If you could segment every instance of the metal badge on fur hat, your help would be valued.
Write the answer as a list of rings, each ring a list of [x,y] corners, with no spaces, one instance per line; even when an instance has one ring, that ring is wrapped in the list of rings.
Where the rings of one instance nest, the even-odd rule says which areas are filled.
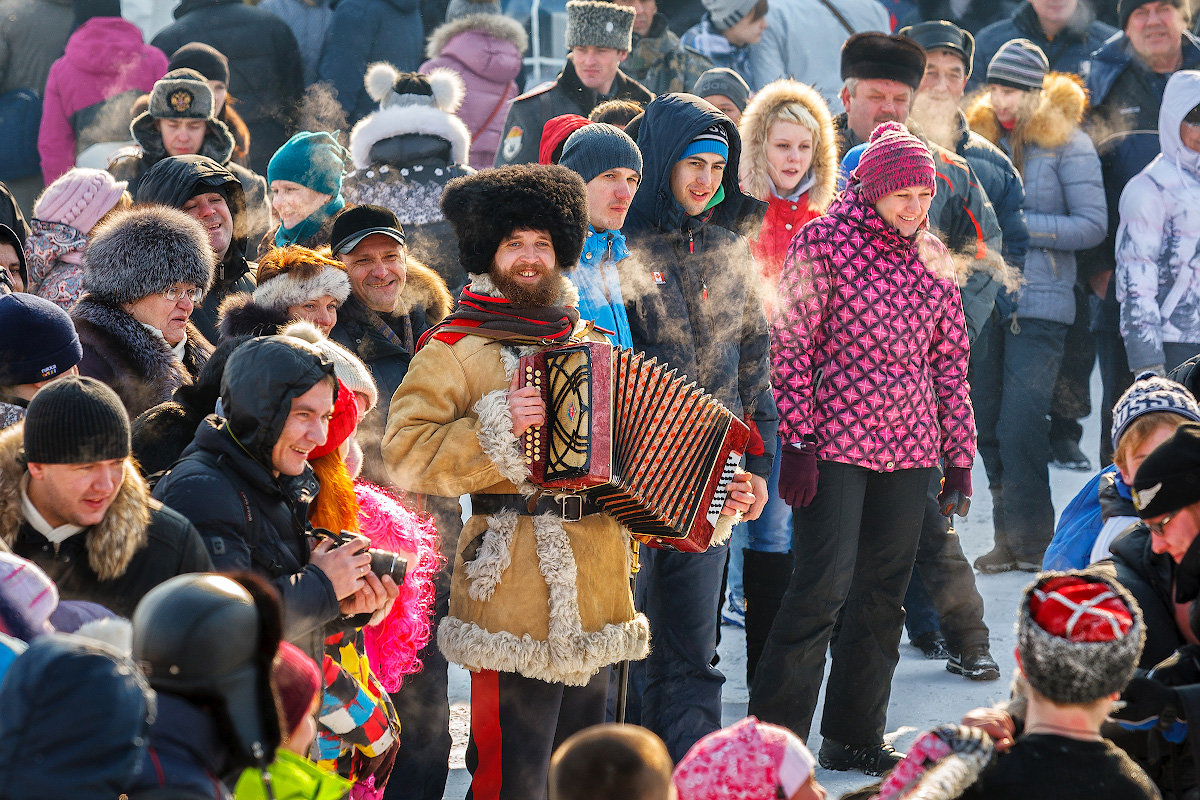
[[[501,241],[516,229],[548,230],[554,244],[557,266],[567,270],[579,262],[589,222],[585,183],[576,172],[558,165],[510,165],[451,180],[447,185],[441,200],[441,206],[458,239],[461,265],[470,273],[486,275]]]
[[[566,45],[569,50],[575,47],[591,46],[609,48],[627,52],[632,49],[632,35],[635,13],[631,7],[619,5],[603,0],[571,0],[566,4],[567,12]]]
[[[370,97],[383,108],[408,105],[421,105],[430,106],[452,114],[458,110],[465,95],[465,85],[460,75],[452,69],[441,67],[435,68],[427,74],[412,72],[402,72],[388,62],[377,62],[369,66],[364,78],[364,84]]]
[[[1086,572],[1044,572],[1024,591],[1018,614],[1017,630],[1020,665],[1031,687],[1051,701],[1062,704],[1086,704],[1122,690],[1134,673],[1145,640],[1145,628],[1141,611],[1131,594],[1117,582]]]
[[[212,92],[204,76],[192,69],[182,68],[172,70],[155,83],[151,92],[148,113],[154,119],[181,118],[208,119],[214,117],[214,104]]]
[[[207,293],[212,283],[215,258],[208,236],[198,221],[181,211],[164,206],[143,206],[115,215],[96,230],[83,255],[83,288],[92,294],[113,304],[129,303],[150,295],[162,292],[177,284],[191,284]]]

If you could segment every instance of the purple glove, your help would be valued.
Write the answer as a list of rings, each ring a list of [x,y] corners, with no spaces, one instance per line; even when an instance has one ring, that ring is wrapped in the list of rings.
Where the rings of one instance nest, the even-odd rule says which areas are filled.
[[[942,515],[948,517],[952,515],[965,516],[970,508],[970,498],[972,494],[972,481],[970,468],[962,467],[948,466],[945,470],[941,491],[937,498],[938,506]]]
[[[806,507],[811,503],[817,493],[818,479],[818,468],[815,441],[805,441],[799,449],[792,445],[785,444],[782,448],[779,487],[780,497],[791,507]]]

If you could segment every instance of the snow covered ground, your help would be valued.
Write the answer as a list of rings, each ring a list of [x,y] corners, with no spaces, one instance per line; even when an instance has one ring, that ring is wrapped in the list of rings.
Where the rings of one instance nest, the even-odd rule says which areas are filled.
[[[918,733],[943,722],[957,722],[966,710],[1005,699],[1015,666],[1015,611],[1020,592],[1033,576],[1027,573],[1009,573],[998,575],[977,575],[977,585],[985,601],[985,619],[991,631],[991,649],[1003,672],[1000,681],[972,682],[946,672],[943,661],[926,661],[917,649],[902,642],[900,660],[894,678],[888,717],[888,738],[899,750],[905,750]],[[468,731],[469,678],[466,672],[452,665],[450,684],[454,746],[451,757],[451,772],[444,797],[448,800],[462,800],[470,782],[463,759]],[[727,677],[723,698],[723,714],[726,725],[745,716],[748,699],[744,662],[744,638],[741,630],[724,625],[720,647],[720,667]],[[974,494],[970,515],[955,522],[969,561],[992,549],[991,500],[986,475],[981,462],[977,458],[973,473]],[[1050,469],[1055,511],[1059,512],[1090,478],[1092,474]],[[818,770],[818,778],[829,791],[831,799],[876,780],[859,773]],[[1095,413],[1085,421],[1082,447],[1096,465],[1099,416]],[[820,705],[809,745],[815,754],[820,744]],[[1092,398],[1101,397],[1098,372],[1093,374]]]

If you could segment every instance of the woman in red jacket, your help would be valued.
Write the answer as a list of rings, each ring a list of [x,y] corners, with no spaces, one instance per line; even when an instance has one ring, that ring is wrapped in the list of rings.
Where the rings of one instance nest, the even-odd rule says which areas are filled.
[[[971,494],[970,468],[975,455],[975,432],[967,384],[968,341],[957,281],[946,248],[927,231],[928,210],[936,189],[934,161],[927,146],[897,122],[886,122],[876,128],[846,191],[795,237],[780,278],[780,306],[772,321],[772,381],[777,398],[782,442],[779,493],[792,508],[796,566],[751,686],[749,711],[761,719],[783,725],[807,739],[835,624],[841,625],[832,646],[819,758],[824,768],[882,774],[901,758],[882,738],[904,616],[902,602],[913,567],[931,469],[944,459],[946,478],[940,504],[956,507]]]

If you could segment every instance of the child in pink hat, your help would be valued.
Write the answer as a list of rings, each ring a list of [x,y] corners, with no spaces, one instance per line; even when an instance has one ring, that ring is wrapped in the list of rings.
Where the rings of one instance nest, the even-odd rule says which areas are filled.
[[[680,800],[824,800],[827,792],[815,778],[816,760],[804,743],[795,734],[783,727],[761,722],[752,715],[732,725],[705,736],[694,745],[675,768],[673,782]]]

